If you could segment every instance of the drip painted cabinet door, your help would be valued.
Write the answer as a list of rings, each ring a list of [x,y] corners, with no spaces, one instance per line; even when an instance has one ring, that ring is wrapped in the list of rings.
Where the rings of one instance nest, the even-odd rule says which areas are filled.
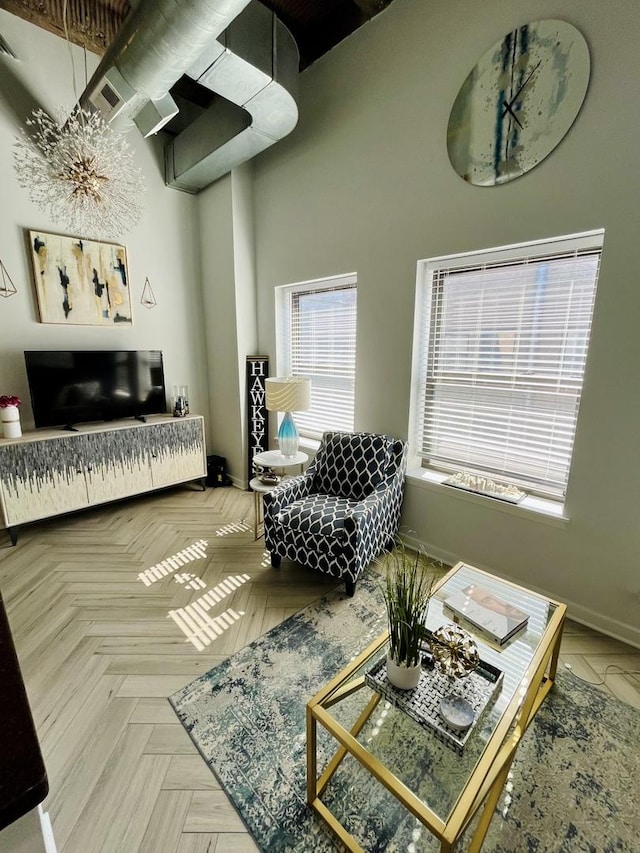
[[[149,427],[148,431],[149,435],[148,442],[150,457],[152,488],[158,488],[203,477],[203,465],[206,473],[206,461],[202,423],[202,418],[192,420],[176,419],[173,423]]]
[[[147,430],[134,427],[128,429],[116,430],[99,433],[93,433],[86,436],[87,450],[84,458],[89,506],[119,499],[153,489],[149,459],[149,453],[145,439]]]
[[[0,447],[0,478],[5,526],[8,527],[86,507],[89,503],[83,462],[84,446],[84,435],[71,438],[59,438],[41,442],[22,441]]]

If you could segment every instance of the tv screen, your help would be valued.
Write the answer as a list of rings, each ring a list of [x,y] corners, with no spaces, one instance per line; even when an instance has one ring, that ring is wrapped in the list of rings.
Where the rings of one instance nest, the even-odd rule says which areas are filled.
[[[34,418],[36,427],[66,426],[93,421],[105,421],[167,412],[162,351],[25,351],[25,360]]]

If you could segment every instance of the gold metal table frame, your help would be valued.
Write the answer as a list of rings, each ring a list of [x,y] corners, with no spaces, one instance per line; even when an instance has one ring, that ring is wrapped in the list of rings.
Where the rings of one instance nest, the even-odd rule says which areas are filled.
[[[440,842],[441,853],[452,853],[459,838],[477,813],[479,817],[467,850],[471,853],[480,851],[521,739],[554,683],[566,610],[566,605],[539,595],[463,563],[459,563],[434,586],[434,601],[449,591],[460,570],[477,574],[479,582],[487,582],[503,594],[511,590],[548,605],[548,617],[539,637],[534,638],[530,659],[503,711],[499,714],[492,732],[448,814],[441,817],[407,785],[393,773],[357,739],[382,697],[366,685],[364,675],[369,663],[382,653],[388,641],[388,632],[383,634],[351,662],[307,703],[307,802],[350,851],[363,851],[361,847],[322,800],[322,795],[344,758],[349,754],[402,803]],[[345,728],[331,712],[332,708],[362,689],[368,698],[351,729]],[[317,727],[319,723],[340,745],[319,776],[317,760]],[[479,637],[482,656],[486,648]],[[451,621],[445,616],[439,621]],[[424,737],[433,737],[428,731]]]

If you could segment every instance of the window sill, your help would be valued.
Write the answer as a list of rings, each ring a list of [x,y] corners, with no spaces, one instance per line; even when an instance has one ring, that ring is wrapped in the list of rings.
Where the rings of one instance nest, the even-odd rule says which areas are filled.
[[[531,496],[527,496],[519,504],[512,504],[502,500],[444,485],[443,482],[449,475],[443,472],[417,467],[408,470],[406,476],[409,483],[418,487],[437,492],[441,494],[445,492],[448,496],[494,509],[507,514],[526,516],[554,526],[564,527],[569,523],[569,519],[564,515],[564,506],[562,502]]]
[[[299,448],[307,452],[315,455],[320,445],[320,440],[316,440],[308,437],[300,436]]]

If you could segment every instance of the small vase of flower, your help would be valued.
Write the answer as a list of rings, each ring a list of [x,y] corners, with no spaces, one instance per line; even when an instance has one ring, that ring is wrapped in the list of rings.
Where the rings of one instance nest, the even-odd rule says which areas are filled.
[[[2,425],[3,435],[5,439],[13,439],[20,438],[22,434],[20,422],[19,407],[22,404],[20,398],[14,395],[4,395],[0,397],[0,418]]]

